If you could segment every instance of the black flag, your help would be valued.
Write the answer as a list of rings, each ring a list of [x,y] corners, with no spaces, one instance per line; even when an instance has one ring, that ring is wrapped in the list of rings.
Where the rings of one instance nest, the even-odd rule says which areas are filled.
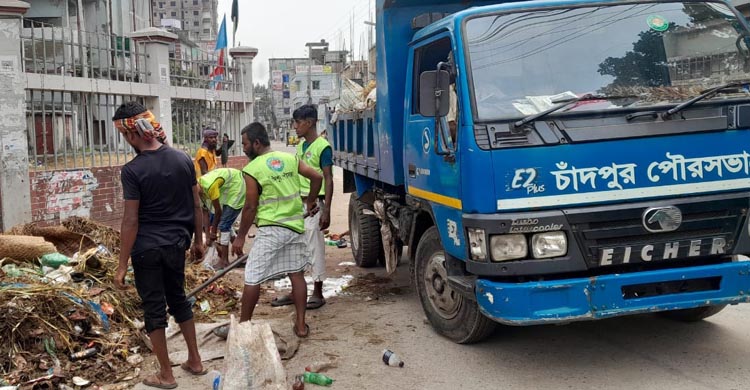
[[[231,19],[233,23],[233,46],[235,46],[235,38],[238,25],[238,0],[233,0],[232,5],[231,15]]]

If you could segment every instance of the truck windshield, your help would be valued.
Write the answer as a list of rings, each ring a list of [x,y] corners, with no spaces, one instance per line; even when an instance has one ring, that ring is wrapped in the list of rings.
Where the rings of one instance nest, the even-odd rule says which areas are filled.
[[[729,7],[721,3],[697,2],[661,2],[657,3],[632,3],[482,16],[469,19],[466,24],[465,33],[477,121],[518,118],[534,114],[554,106],[556,101],[573,99],[587,93],[609,96],[629,96],[623,99],[585,101],[571,106],[567,111],[592,111],[679,103],[710,87],[735,80],[750,80],[750,59],[747,32]],[[716,95],[713,99],[737,98],[737,94]]]

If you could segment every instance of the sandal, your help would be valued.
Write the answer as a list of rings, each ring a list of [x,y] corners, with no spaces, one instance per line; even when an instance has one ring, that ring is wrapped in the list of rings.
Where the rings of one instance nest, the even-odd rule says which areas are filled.
[[[274,298],[271,303],[271,306],[276,307],[285,306],[293,304],[293,301],[290,295],[285,295],[283,296]]]
[[[299,338],[306,338],[308,337],[310,332],[310,328],[308,324],[305,324],[305,332],[304,334],[300,334],[297,330],[296,326],[293,325],[293,331],[295,335]]]
[[[145,378],[142,382],[145,386],[163,389],[174,389],[178,387],[178,385],[175,381],[175,383],[168,384],[164,383],[163,384],[157,375],[153,375],[149,378]],[[155,379],[155,382],[154,380],[150,379]]]
[[[196,371],[187,365],[187,362],[183,362],[180,366],[183,370],[195,376],[202,376],[207,374],[208,373],[208,369],[204,367],[201,371]]]
[[[306,306],[307,309],[317,309],[321,307],[326,304],[326,302],[324,298],[320,298],[316,296],[311,296],[308,300]]]

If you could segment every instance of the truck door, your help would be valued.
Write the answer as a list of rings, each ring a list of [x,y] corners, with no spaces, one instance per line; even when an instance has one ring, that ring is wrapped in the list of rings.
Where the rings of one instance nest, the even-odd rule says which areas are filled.
[[[408,193],[413,196],[430,201],[445,249],[450,253],[458,257],[463,257],[463,244],[461,222],[461,213],[459,160],[456,155],[458,137],[456,133],[458,117],[457,113],[460,106],[457,96],[455,78],[450,78],[451,99],[450,104],[452,108],[447,115],[438,118],[445,131],[437,140],[436,148],[436,124],[435,118],[421,115],[419,111],[419,101],[420,75],[426,71],[435,71],[441,62],[447,67],[453,67],[452,45],[450,36],[446,33],[437,36],[415,48],[413,52],[413,64],[409,78],[411,82],[411,91],[410,100],[407,106],[405,137],[406,152],[404,156],[405,174]],[[445,151],[451,151],[446,156]]]

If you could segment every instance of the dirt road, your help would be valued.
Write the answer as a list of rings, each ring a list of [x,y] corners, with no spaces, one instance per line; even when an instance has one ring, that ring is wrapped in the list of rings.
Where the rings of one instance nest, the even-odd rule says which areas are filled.
[[[692,324],[677,323],[649,315],[557,326],[541,326],[518,328],[502,327],[488,341],[475,345],[457,345],[435,334],[427,323],[409,279],[407,262],[403,261],[393,276],[387,276],[383,267],[367,270],[340,264],[353,261],[350,248],[327,247],[327,262],[331,277],[353,275],[353,285],[320,309],[307,312],[312,336],[302,342],[296,355],[284,364],[290,379],[303,371],[305,366],[316,361],[333,359],[339,365],[326,373],[336,380],[332,388],[349,389],[617,389],[625,388],[662,389],[737,389],[746,387],[750,374],[745,365],[750,347],[750,306],[729,307],[723,312],[703,322]],[[331,232],[345,232],[348,196],[341,193],[340,172],[338,172]],[[271,308],[268,302],[273,296],[266,295],[256,311],[258,319],[286,318],[291,327],[291,307]],[[385,347],[394,351],[405,360],[405,368],[388,367],[381,362],[381,354]],[[188,378],[176,369],[181,389],[207,389],[205,378]],[[221,369],[221,360],[208,363],[209,367]]]

